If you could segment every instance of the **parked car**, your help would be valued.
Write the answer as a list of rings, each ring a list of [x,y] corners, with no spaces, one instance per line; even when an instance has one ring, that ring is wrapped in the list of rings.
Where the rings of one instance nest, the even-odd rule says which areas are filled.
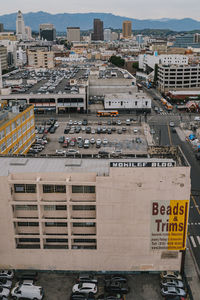
[[[107,134],[112,134],[112,129],[110,128],[107,129]]]
[[[66,127],[64,131],[64,134],[68,134],[70,131],[70,127]]]
[[[95,144],[95,139],[93,138],[91,138],[90,141],[91,144]]]
[[[103,140],[103,145],[107,145],[108,143],[108,141],[105,137]]]
[[[87,139],[85,139],[84,144],[84,148],[87,148],[85,149],[89,148],[90,144],[90,141]]]
[[[160,277],[164,279],[171,279],[182,280],[182,277],[178,271],[164,271],[160,273]]]
[[[70,297],[70,300],[87,300],[87,295],[83,293],[75,292],[76,293],[72,293]]]
[[[169,125],[170,127],[174,127],[175,126],[174,122],[170,121]]]
[[[74,293],[77,292],[86,293],[84,294],[89,294],[91,292],[94,294],[98,293],[97,292],[97,285],[93,283],[88,283],[82,282],[78,284],[75,284],[72,289],[73,294]]]
[[[180,296],[184,297],[186,296],[186,292],[182,289],[181,288],[165,286],[165,287],[162,288],[161,291],[162,296],[167,296],[165,295],[170,296],[170,295],[173,296]]]
[[[14,273],[13,270],[0,270],[0,278],[4,278],[11,279],[14,277]]]
[[[129,288],[128,286],[117,281],[106,281],[105,284],[105,291],[108,292],[113,292],[123,294],[127,294],[129,292]]]
[[[82,125],[87,126],[88,124],[87,118],[86,120],[85,118],[82,122]]]
[[[131,122],[131,120],[130,119],[126,119],[126,125],[129,126],[130,126]]]
[[[97,284],[98,282],[97,278],[90,274],[84,273],[82,274],[80,274],[77,280],[77,282],[79,282],[92,283]]]
[[[107,276],[105,279],[105,281],[110,280],[108,281],[117,282],[115,281],[123,283],[127,283],[127,278],[123,276],[119,275],[115,275],[111,276]]]
[[[4,287],[9,289],[9,287],[10,289],[12,285],[12,281],[7,279],[8,278],[0,278],[0,287]]]
[[[91,133],[91,127],[86,127],[86,133],[89,133],[87,134]]]
[[[74,149],[67,149],[69,150],[65,153],[68,155],[80,154],[79,153],[79,151]]]
[[[163,279],[161,282],[161,286],[171,286],[180,288],[184,288],[184,285],[182,281],[181,280],[171,279]]]
[[[1,298],[0,299],[4,299],[4,297],[8,297],[10,293],[10,290],[9,289],[4,287],[0,287],[0,296]]]
[[[65,137],[64,136],[60,136],[58,140],[59,143],[64,143],[65,139]]]
[[[61,149],[56,149],[56,154],[59,155],[65,155],[66,153],[66,151]]]
[[[196,159],[199,160],[200,160],[200,153],[196,153],[195,156]]]
[[[17,282],[15,285],[16,287],[21,285],[30,286],[34,286],[34,280],[24,280]]]
[[[195,116],[194,119],[194,121],[200,121],[200,116]]]
[[[43,298],[44,294],[43,288],[39,286],[26,286],[23,285],[16,287],[12,289],[11,294],[13,298],[13,299],[17,300],[18,299],[25,298],[35,300],[41,300]]]
[[[25,271],[16,271],[15,273],[15,277],[19,280],[37,280],[38,274],[36,271],[32,270],[29,271],[29,270]]]
[[[122,130],[120,129],[118,129],[117,132],[118,134],[122,134]]]

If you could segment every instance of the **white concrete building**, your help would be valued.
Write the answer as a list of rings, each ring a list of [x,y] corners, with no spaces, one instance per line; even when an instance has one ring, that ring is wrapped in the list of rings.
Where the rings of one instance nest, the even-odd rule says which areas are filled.
[[[18,11],[16,23],[16,32],[17,38],[18,40],[22,40],[26,39],[25,26],[23,16],[21,11]]]
[[[188,63],[188,58],[186,55],[172,54],[170,55],[166,54],[158,55],[156,51],[154,54],[155,55],[149,55],[143,54],[139,55],[139,68],[145,70],[143,71],[147,71],[148,68],[150,68],[154,70],[155,64],[174,65],[187,65]]]
[[[117,93],[119,94],[110,94],[105,95],[104,102],[104,108],[109,110],[114,109],[121,111],[125,110],[138,111],[143,111],[150,112],[151,110],[151,106],[152,102],[151,98],[147,97],[147,95],[143,93],[135,93],[131,95],[129,94],[121,93]]]
[[[16,52],[16,65],[17,67],[22,66],[24,66],[27,62],[27,54],[25,50],[24,50],[20,47],[19,47]]]
[[[158,87],[161,91],[165,92],[170,90],[191,89],[195,89],[200,88],[200,65],[159,65],[158,68]]]
[[[109,29],[104,29],[104,41],[109,42],[107,41],[111,41],[111,30]]]

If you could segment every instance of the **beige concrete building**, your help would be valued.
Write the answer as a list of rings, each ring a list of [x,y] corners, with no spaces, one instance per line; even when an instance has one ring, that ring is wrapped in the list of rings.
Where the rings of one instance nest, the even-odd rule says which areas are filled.
[[[7,47],[6,47],[2,45],[0,45],[0,52],[1,68],[3,70],[7,70],[8,66],[7,57]]]
[[[187,200],[190,196],[190,168],[179,150],[173,148],[168,158],[159,158],[154,149],[150,148],[149,158],[93,159],[41,158],[17,158],[1,157],[0,162],[0,208],[1,212],[0,225],[0,233],[1,237],[0,250],[1,255],[0,268],[58,270],[72,270],[117,271],[176,270],[180,269],[182,253],[178,249],[185,249],[185,240],[187,229],[188,208],[189,204]],[[165,213],[166,205],[174,206],[173,201],[184,210],[184,227],[177,223],[173,225],[173,230],[168,223],[167,231],[163,229],[173,214],[172,210],[170,215]],[[170,232],[181,235],[181,244],[177,246],[170,238]],[[174,233],[174,226],[180,229],[180,233]],[[166,150],[160,149],[160,157]],[[161,208],[161,216],[159,212]]]
[[[80,42],[80,27],[67,27],[67,39],[70,43],[73,42]]]
[[[123,24],[122,32],[123,38],[130,38],[132,35],[132,21],[124,21]]]
[[[55,64],[54,59],[54,52],[52,51],[31,50],[27,50],[28,64],[30,66],[36,68],[46,68],[50,69],[54,68]]]

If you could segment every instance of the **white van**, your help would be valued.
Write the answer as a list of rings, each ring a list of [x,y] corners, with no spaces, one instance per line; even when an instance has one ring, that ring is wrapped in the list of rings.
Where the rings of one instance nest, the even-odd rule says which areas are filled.
[[[194,121],[200,121],[200,116],[195,116]]]
[[[25,298],[35,300],[41,300],[43,298],[44,294],[43,288],[39,286],[31,286],[21,285],[12,289],[11,294],[13,298],[13,299],[17,300],[18,299]]]

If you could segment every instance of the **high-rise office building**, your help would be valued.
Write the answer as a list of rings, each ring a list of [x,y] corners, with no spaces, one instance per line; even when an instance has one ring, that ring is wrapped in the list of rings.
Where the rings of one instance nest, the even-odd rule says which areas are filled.
[[[18,11],[16,23],[16,32],[17,38],[18,40],[22,39],[22,40],[26,38],[25,30],[25,26],[23,16],[21,11]]]
[[[68,42],[73,42],[78,41],[79,43],[80,39],[80,27],[67,27],[67,38]]]
[[[4,32],[4,26],[1,22],[0,25],[0,32]]]
[[[101,41],[99,40],[103,41],[104,40],[103,27],[103,21],[102,21],[99,19],[94,19],[93,26],[92,40],[95,41]]]
[[[49,41],[55,41],[56,39],[56,29],[55,29],[53,24],[40,24],[40,30],[39,28],[40,35],[40,39],[43,39]]]
[[[32,31],[30,27],[29,26],[25,26],[25,30],[26,38],[27,40],[31,40],[32,38]]]
[[[8,67],[8,62],[7,60],[8,56],[7,51],[7,47],[2,45],[0,45],[0,54],[1,66],[2,70],[6,70]]]
[[[104,32],[104,41],[111,41],[111,30],[109,29],[105,29]]]
[[[124,21],[123,23],[123,27],[122,32],[123,38],[130,38],[132,35],[132,21]]]

